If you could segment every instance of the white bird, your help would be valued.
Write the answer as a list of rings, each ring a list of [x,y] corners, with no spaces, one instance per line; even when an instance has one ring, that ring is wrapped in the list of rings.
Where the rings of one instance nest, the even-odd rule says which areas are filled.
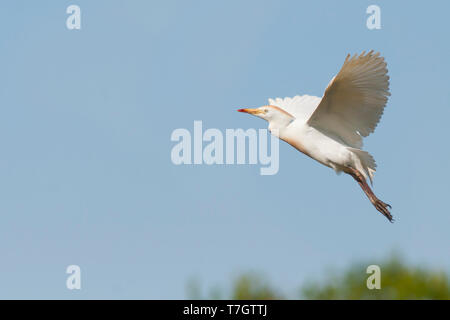
[[[341,70],[329,83],[322,98],[307,95],[284,98],[269,99],[269,104],[255,109],[239,109],[238,112],[245,112],[259,117],[270,122],[268,128],[271,133],[303,153],[324,165],[334,169],[336,173],[344,172],[352,176],[359,184],[375,208],[385,216],[389,221],[393,221],[390,211],[391,206],[378,199],[373,192],[367,182],[367,178],[372,182],[376,166],[374,158],[367,152],[362,150],[363,139],[374,131],[380,119],[389,96],[389,77],[386,63],[379,53],[374,54],[372,50],[366,54],[362,51],[361,55],[347,56]]]

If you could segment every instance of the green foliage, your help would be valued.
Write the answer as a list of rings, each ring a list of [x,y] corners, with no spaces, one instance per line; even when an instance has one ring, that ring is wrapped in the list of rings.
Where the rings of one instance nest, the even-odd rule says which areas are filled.
[[[263,300],[282,299],[284,298],[275,291],[270,285],[259,276],[251,273],[247,273],[240,276],[234,283],[232,292],[231,299],[236,300]]]
[[[312,281],[305,284],[300,290],[300,296],[291,298],[318,299],[340,299],[344,300],[359,299],[450,299],[450,279],[446,273],[421,267],[407,265],[400,257],[394,255],[376,264],[381,267],[381,289],[368,290],[367,285],[367,278],[371,275],[366,273],[366,267],[375,263],[357,263],[342,271],[329,273],[322,282]],[[260,300],[285,298],[280,292],[272,287],[265,278],[257,274],[249,272],[239,276],[233,283],[229,294],[225,294],[217,286],[207,295],[206,299]],[[192,299],[201,298],[199,286],[192,282],[188,288],[190,290],[188,297]]]
[[[369,263],[354,265],[340,274],[330,276],[322,283],[311,282],[305,285],[301,290],[303,297],[309,299],[398,299],[450,299],[450,282],[448,277],[445,272],[440,271],[428,270],[424,268],[409,266],[404,263],[402,259],[394,256],[379,264],[381,271],[381,289],[368,290],[366,283],[368,276],[365,271]]]
[[[202,294],[198,279],[191,279],[188,283],[187,288],[187,293],[188,299],[207,299],[216,300],[221,299],[244,300],[260,300],[283,299],[283,296],[277,293],[277,291],[268,284],[261,275],[251,272],[243,273],[233,281],[231,289],[228,294],[224,294],[224,292],[221,288],[216,286],[209,290],[209,294],[203,295]]]

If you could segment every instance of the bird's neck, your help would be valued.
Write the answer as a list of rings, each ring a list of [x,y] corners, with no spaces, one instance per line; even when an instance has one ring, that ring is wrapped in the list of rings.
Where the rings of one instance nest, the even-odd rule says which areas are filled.
[[[276,118],[269,121],[269,125],[268,128],[271,133],[279,138],[284,130],[295,118],[288,115],[286,115],[282,114]]]

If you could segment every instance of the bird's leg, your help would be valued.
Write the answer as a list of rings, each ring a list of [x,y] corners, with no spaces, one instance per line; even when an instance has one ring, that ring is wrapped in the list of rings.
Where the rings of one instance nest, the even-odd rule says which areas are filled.
[[[344,171],[345,172],[350,175],[358,182],[360,186],[376,209],[381,213],[391,222],[393,222],[393,218],[389,210],[391,207],[390,205],[385,203],[376,197],[367,182],[365,178],[359,171],[355,169],[350,167],[346,167]]]

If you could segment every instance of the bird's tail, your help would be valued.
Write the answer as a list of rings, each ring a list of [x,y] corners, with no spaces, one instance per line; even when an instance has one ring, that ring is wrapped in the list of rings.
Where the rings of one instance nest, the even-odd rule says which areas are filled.
[[[354,153],[357,157],[359,161],[356,161],[356,169],[360,171],[365,177],[370,179],[371,184],[373,184],[373,180],[374,174],[376,170],[376,164],[374,158],[367,152],[360,149],[359,149],[348,147],[348,149]]]

